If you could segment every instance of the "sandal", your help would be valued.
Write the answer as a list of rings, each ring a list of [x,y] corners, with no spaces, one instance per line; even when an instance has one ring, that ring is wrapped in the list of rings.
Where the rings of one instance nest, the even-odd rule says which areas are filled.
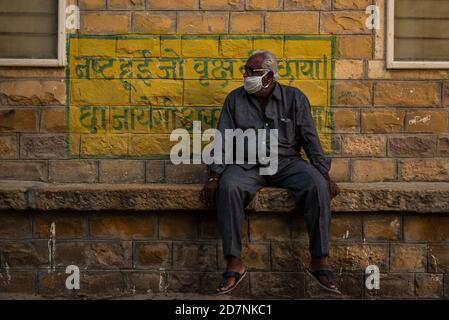
[[[308,269],[310,268],[307,268],[307,273],[316,280],[321,287],[326,290],[337,294],[341,294],[341,290],[340,292],[336,286],[335,287],[335,288],[330,287],[331,282],[335,283],[333,274],[330,270],[322,269],[313,272]],[[320,280],[320,276],[323,276],[327,278],[327,281],[328,285],[323,284]]]
[[[224,294],[229,292],[236,288],[237,286],[246,275],[247,273],[247,269],[245,266],[245,271],[241,274],[235,271],[227,271],[222,274],[222,281],[217,289],[216,288],[215,294]],[[225,290],[221,290],[226,286],[228,278],[231,278],[229,277],[233,277],[235,278],[234,283],[232,286]]]

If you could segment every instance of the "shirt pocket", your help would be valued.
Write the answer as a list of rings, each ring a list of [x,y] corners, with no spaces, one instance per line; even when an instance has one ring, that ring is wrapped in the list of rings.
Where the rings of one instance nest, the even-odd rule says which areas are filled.
[[[293,119],[289,118],[280,118],[279,121],[279,142],[286,144],[289,144],[293,142],[295,137],[294,123]]]

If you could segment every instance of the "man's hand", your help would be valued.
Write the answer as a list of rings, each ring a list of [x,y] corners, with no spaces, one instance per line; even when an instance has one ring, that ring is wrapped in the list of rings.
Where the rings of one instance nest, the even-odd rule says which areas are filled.
[[[323,175],[328,182],[329,186],[330,196],[331,196],[331,200],[341,192],[341,191],[337,184],[331,179],[328,173],[326,173]]]
[[[219,176],[213,173],[211,173],[209,180],[205,183],[200,195],[200,199],[209,207],[214,207],[215,205],[215,199],[216,191],[218,187]]]

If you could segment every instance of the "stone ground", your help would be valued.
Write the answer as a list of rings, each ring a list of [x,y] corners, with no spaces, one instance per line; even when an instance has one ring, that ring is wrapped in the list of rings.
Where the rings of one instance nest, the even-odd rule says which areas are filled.
[[[90,300],[94,299],[105,300],[251,300],[246,298],[235,297],[228,295],[221,295],[219,296],[202,294],[182,293],[168,293],[166,294],[140,294],[118,297],[103,297],[99,298],[89,297],[83,298],[81,297],[77,299],[86,299]],[[0,300],[49,300],[49,298],[40,295],[22,294],[15,294],[12,299],[11,294],[5,294],[0,293]],[[50,300],[67,300],[72,298],[66,297],[60,298],[50,298]]]

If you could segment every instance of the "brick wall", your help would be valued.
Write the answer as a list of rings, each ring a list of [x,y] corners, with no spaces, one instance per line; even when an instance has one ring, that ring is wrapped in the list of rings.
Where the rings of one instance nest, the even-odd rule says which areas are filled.
[[[0,293],[16,297],[32,295],[47,297],[111,297],[143,295],[148,297],[175,294],[209,294],[215,289],[225,264],[222,256],[215,216],[211,213],[193,214],[175,212],[126,214],[118,212],[88,213],[52,212],[6,212],[0,216],[0,260],[2,264],[0,275]],[[449,258],[449,217],[440,214],[416,215],[396,213],[341,214],[334,216],[332,224],[331,263],[345,298],[449,298],[448,286]],[[249,214],[244,223],[244,245],[243,254],[251,274],[233,294],[235,297],[282,298],[326,298],[331,297],[321,290],[304,272],[309,260],[308,241],[302,215],[294,214]],[[380,290],[365,290],[365,267],[371,264],[377,265],[381,271]],[[73,291],[65,289],[66,267],[73,264],[81,269],[81,289]],[[54,221],[56,228],[55,255],[50,259],[48,248],[50,236],[50,226]]]
[[[301,34],[330,34],[336,36],[334,98],[332,110],[334,120],[332,129],[333,135],[332,151],[334,160],[331,175],[339,182],[408,181],[447,181],[449,177],[449,138],[448,134],[449,72],[444,70],[385,70],[384,1],[350,0],[320,0],[308,1],[272,0],[268,1],[232,0],[191,0],[175,1],[81,0],[72,2],[78,4],[81,10],[81,34],[100,35],[129,34]],[[60,68],[17,68],[0,67],[0,179],[64,182],[122,182],[126,183],[165,182],[187,183],[203,181],[206,174],[201,166],[174,167],[164,160],[114,160],[94,158],[68,158],[67,143],[65,70]],[[381,8],[381,30],[368,30],[365,25],[365,8],[372,2]],[[413,122],[425,118],[430,120]]]
[[[332,145],[333,163],[331,175],[337,182],[447,182],[449,178],[449,70],[385,70],[385,0],[70,0],[81,8],[81,28],[78,33],[84,36],[145,35],[329,35],[335,38],[332,110]],[[17,297],[23,294],[37,294],[47,297],[63,296],[100,297],[139,294],[163,294],[167,292],[206,293],[214,289],[224,268],[214,213],[181,212],[128,213],[122,212],[43,212],[28,210],[2,211],[0,217],[0,294]],[[103,157],[72,155],[68,143],[68,107],[65,68],[0,67],[0,180],[12,180],[55,183],[101,183],[124,184],[161,183],[202,183],[207,175],[205,165],[175,165],[166,159],[146,157],[135,159],[110,154]],[[449,221],[446,213],[436,214],[430,208],[428,213],[418,215],[405,212],[338,213],[333,216],[331,262],[346,298],[449,298]],[[245,223],[245,258],[250,268],[250,275],[233,295],[241,297],[327,298],[304,273],[304,264],[308,262],[306,233],[301,214],[251,213]],[[364,270],[369,263],[378,265],[382,274],[380,291],[367,291],[364,286]],[[72,293],[65,289],[65,266],[76,263],[81,269],[81,291]],[[381,30],[368,30],[365,25],[365,8],[372,3],[381,9]],[[50,225],[56,223],[56,256],[49,256]],[[415,201],[432,206],[427,198],[416,196]],[[113,96],[113,92],[97,88],[100,94]],[[7,208],[9,199],[1,199],[2,208]],[[378,197],[379,202],[386,198],[384,190]],[[109,144],[112,149],[121,145]]]

